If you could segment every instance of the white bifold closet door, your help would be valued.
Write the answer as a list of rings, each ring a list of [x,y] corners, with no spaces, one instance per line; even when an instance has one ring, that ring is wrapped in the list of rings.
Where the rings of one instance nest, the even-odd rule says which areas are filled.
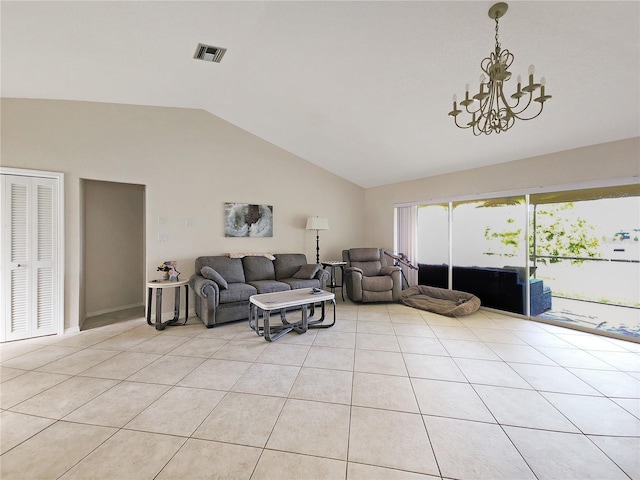
[[[59,298],[57,245],[58,231],[58,179],[2,174],[2,183],[2,340],[7,341],[59,333],[60,322],[58,306]]]

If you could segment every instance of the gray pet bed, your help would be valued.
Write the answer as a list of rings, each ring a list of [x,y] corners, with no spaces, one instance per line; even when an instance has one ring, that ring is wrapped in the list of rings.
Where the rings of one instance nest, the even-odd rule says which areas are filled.
[[[401,296],[401,302],[411,307],[433,312],[438,314],[455,317],[467,315],[477,311],[480,307],[481,303],[479,298],[472,294],[459,291],[421,285],[417,285],[402,291]]]

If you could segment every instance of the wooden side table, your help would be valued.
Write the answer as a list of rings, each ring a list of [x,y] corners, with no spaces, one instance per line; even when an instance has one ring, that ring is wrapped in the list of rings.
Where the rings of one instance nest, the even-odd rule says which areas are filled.
[[[167,326],[182,325],[186,324],[188,319],[189,301],[188,280],[175,281],[167,280],[155,280],[147,282],[148,294],[147,321],[148,325],[155,326],[156,330],[164,330]],[[174,316],[172,319],[162,323],[162,293],[165,288],[175,288]],[[183,323],[178,323],[180,311],[180,287],[185,286],[185,319]],[[156,289],[156,306],[155,322],[151,322],[151,314],[153,289]]]
[[[328,287],[332,293],[335,293],[335,288],[340,288],[341,290],[342,299],[344,302],[344,291],[343,287],[344,281],[344,269],[348,262],[342,261],[325,261],[321,263],[325,269],[330,267],[330,284]],[[341,274],[340,284],[336,284],[335,268],[340,268]]]

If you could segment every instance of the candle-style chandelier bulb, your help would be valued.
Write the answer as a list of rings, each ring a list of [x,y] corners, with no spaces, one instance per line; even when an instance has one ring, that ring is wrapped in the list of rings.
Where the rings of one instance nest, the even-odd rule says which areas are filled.
[[[454,118],[455,125],[463,129],[472,128],[474,135],[500,133],[509,129],[513,126],[516,120],[530,120],[539,116],[542,111],[544,103],[552,97],[545,94],[544,78],[537,84],[534,78],[535,69],[534,65],[529,65],[527,82],[522,86],[522,77],[518,74],[516,91],[509,96],[503,92],[504,84],[509,81],[512,75],[509,70],[514,60],[514,55],[506,49],[502,49],[499,40],[499,27],[498,20],[507,12],[508,6],[504,1],[493,5],[489,10],[488,14],[495,22],[495,49],[489,56],[483,59],[480,65],[483,72],[480,77],[478,93],[470,97],[468,83],[465,88],[465,98],[458,103],[465,109],[459,109],[455,95],[453,101],[453,108],[448,114]],[[464,112],[471,116],[471,120],[462,124],[458,124],[458,116]],[[537,111],[524,113],[532,104],[532,100],[538,104]],[[539,95],[534,99],[534,94],[539,88]],[[509,98],[515,101],[509,103]]]

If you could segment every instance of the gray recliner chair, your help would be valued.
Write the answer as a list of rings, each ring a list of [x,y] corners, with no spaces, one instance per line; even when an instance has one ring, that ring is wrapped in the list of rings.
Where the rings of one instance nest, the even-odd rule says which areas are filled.
[[[383,249],[373,248],[353,248],[342,252],[343,261],[347,262],[344,272],[344,282],[349,299],[358,302],[395,302],[400,300],[402,288],[401,270],[399,266],[388,265]]]

